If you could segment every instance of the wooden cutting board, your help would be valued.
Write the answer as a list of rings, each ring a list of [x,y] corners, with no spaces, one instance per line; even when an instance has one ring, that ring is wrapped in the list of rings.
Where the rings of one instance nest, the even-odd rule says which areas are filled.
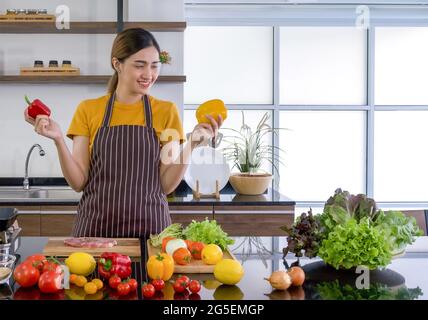
[[[69,255],[74,252],[85,252],[90,254],[98,258],[102,253],[107,252],[115,252],[133,257],[141,257],[140,240],[137,238],[115,238],[117,245],[113,247],[109,248],[80,248],[68,246],[64,245],[64,240],[70,237],[54,237],[49,239],[47,245],[44,247],[43,254],[49,256],[53,256],[64,257]]]
[[[174,269],[174,273],[213,273],[214,271],[215,265],[209,265],[205,264],[202,260],[198,260],[192,259],[188,265],[181,265],[175,264]],[[148,256],[155,255],[161,252],[161,248],[153,247],[150,243],[150,239],[147,242]],[[223,259],[230,259],[237,260],[235,256],[230,252],[228,248],[223,252]]]

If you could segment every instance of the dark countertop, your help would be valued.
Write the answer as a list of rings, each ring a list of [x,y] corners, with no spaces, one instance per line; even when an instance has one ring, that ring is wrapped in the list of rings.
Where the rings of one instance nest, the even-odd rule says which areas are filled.
[[[64,178],[30,178],[30,186],[34,189],[49,189],[45,196],[41,197],[37,197],[29,195],[24,195],[25,191],[19,188],[22,186],[22,178],[0,178],[0,205],[68,205],[72,206],[78,204],[81,194],[73,191],[67,184]],[[254,206],[262,205],[265,206],[273,206],[277,205],[284,206],[294,206],[296,202],[270,188],[264,194],[255,196],[248,196],[236,194],[229,183],[220,192],[220,199],[210,198],[202,198],[198,200],[193,198],[192,191],[183,180],[175,191],[167,197],[169,205],[174,206],[231,206],[241,206],[239,205]],[[2,190],[10,187],[16,188],[23,192],[23,196],[8,196],[7,193],[2,194]]]
[[[189,278],[200,280],[204,286],[198,296],[192,296],[204,300],[225,300],[229,299],[240,300],[279,300],[302,299],[314,300],[327,299],[359,299],[363,298],[382,299],[428,299],[428,281],[425,275],[425,271],[428,267],[428,252],[419,250],[409,252],[401,258],[393,260],[391,264],[384,270],[377,270],[370,273],[371,288],[369,290],[355,289],[356,278],[360,275],[352,271],[337,271],[330,267],[325,266],[322,261],[314,259],[301,259],[301,264],[306,272],[306,280],[303,287],[297,287],[284,291],[273,291],[269,283],[263,279],[279,268],[284,271],[285,267],[280,248],[285,242],[285,237],[264,237],[260,238],[238,237],[232,249],[239,247],[238,251],[233,251],[238,260],[242,261],[245,272],[243,279],[236,286],[219,285],[212,274],[189,274]],[[51,295],[40,294],[38,289],[24,290],[10,280],[10,285],[0,286],[0,297],[14,299],[64,299],[70,296],[63,293]],[[31,254],[41,252],[48,238],[34,237],[22,237],[21,247],[18,251],[21,256],[21,261]],[[133,264],[134,275],[140,283],[147,280],[144,261]],[[256,244],[260,245],[262,243],[269,249],[274,248],[274,253],[263,257],[255,253]],[[163,299],[175,299],[172,292],[164,289]],[[141,293],[123,297],[123,299],[142,299]],[[286,263],[290,264],[297,260],[292,256],[287,256]],[[249,240],[252,240],[252,254],[246,258],[249,248]],[[103,298],[110,299],[117,298],[110,293],[106,293]],[[427,237],[423,237],[423,245],[427,243]],[[179,294],[176,299],[187,298]],[[143,257],[146,249],[142,246]],[[239,246],[243,240],[245,245]],[[76,289],[77,293],[82,292]],[[243,248],[247,251],[242,252]]]

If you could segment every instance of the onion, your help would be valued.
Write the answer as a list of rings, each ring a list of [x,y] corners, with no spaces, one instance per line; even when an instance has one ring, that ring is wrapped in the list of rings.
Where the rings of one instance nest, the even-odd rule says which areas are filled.
[[[171,239],[173,240],[169,240],[166,246],[166,248],[165,250],[168,255],[173,256],[173,254],[177,249],[182,248],[186,248],[187,250],[187,245],[184,240],[180,239]]]
[[[279,290],[286,290],[290,287],[292,282],[290,277],[288,273],[285,271],[274,271],[269,278],[263,278],[268,281],[269,281],[272,287]]]
[[[302,286],[305,280],[305,274],[302,268],[297,266],[293,266],[295,267],[291,267],[288,271],[289,276],[291,277],[293,287],[294,286]]]

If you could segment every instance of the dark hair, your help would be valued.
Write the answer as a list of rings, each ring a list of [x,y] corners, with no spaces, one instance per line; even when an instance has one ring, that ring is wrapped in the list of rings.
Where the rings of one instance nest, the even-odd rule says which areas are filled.
[[[121,62],[122,62],[132,55],[143,49],[154,46],[160,55],[160,48],[158,43],[152,34],[148,31],[144,29],[140,28],[130,28],[118,33],[113,43],[111,54],[111,60],[114,56]],[[115,91],[117,87],[118,81],[118,74],[114,67],[112,62],[112,68],[114,69],[114,73],[109,82],[108,87],[108,92],[111,93]]]

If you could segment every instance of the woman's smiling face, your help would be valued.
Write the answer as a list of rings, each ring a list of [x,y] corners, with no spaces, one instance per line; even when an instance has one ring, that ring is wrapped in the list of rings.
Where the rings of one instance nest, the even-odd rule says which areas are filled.
[[[161,65],[158,52],[155,47],[151,46],[143,49],[130,56],[119,65],[119,82],[132,93],[139,94],[149,94],[150,89],[158,77],[159,75]]]

